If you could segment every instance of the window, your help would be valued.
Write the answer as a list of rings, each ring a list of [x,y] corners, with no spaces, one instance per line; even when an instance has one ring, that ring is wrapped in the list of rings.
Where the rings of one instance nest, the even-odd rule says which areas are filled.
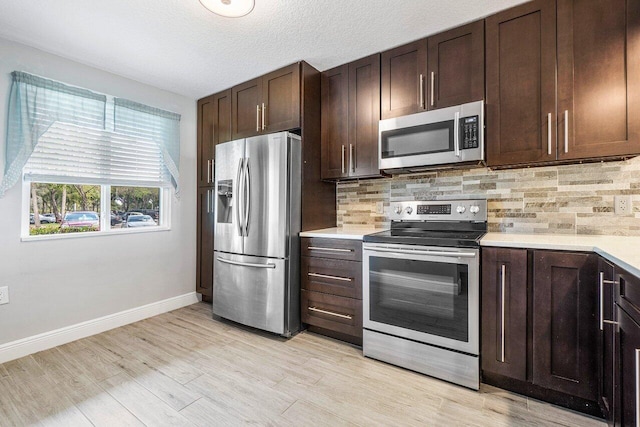
[[[179,115],[124,99],[109,96],[20,72],[12,72],[13,82],[10,95],[5,174],[0,185],[0,197],[19,180],[23,180],[23,236],[66,234],[74,233],[99,234],[117,231],[150,230],[168,227],[170,194],[178,195],[179,171]]]

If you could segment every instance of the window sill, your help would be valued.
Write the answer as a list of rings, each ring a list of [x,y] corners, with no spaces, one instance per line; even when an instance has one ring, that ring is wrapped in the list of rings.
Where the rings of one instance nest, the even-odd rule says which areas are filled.
[[[137,234],[163,232],[170,231],[170,227],[157,226],[159,227],[135,229],[112,229],[108,231],[86,232],[63,234],[37,235],[29,236],[22,236],[20,240],[23,242],[41,241],[86,238],[101,237],[108,236]]]

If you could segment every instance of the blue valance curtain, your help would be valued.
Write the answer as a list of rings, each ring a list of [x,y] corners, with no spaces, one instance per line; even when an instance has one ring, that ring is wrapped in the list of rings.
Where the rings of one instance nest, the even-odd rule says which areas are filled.
[[[66,175],[75,183],[85,178],[90,181],[103,180],[108,185],[117,175],[119,182],[126,181],[123,170],[146,172],[145,176],[131,176],[131,183],[153,182],[157,185],[170,184],[178,191],[180,144],[180,115],[120,98],[109,98],[105,95],[15,70],[12,74],[12,84],[9,102],[4,176],[0,185],[0,197],[21,179],[23,171],[32,177],[52,177],[64,181]],[[124,164],[137,166],[123,169]]]

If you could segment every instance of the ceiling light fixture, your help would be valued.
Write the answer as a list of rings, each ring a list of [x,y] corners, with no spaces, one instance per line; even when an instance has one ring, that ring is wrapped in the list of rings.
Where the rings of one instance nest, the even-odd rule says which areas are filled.
[[[234,18],[244,16],[250,13],[253,9],[255,4],[255,0],[199,0],[203,6],[212,12],[221,16]]]

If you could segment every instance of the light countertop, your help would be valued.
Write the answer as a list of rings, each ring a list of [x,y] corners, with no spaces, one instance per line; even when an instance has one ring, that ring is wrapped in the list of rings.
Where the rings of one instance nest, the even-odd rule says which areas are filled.
[[[383,228],[363,227],[334,227],[330,228],[301,232],[299,237],[333,238],[355,240],[362,240],[365,235],[383,231]]]
[[[605,236],[591,235],[525,234],[487,233],[481,241],[481,246],[541,249],[576,251],[595,252],[611,262],[627,270],[640,278],[640,236]]]

